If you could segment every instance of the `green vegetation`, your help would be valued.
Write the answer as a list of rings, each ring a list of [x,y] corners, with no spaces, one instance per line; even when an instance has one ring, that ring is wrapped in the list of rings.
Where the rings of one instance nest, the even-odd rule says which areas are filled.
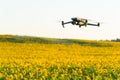
[[[11,35],[0,35],[0,42],[7,42],[22,43],[36,43],[51,44],[77,44],[85,46],[86,45],[95,46],[99,47],[106,46],[107,47],[108,46],[112,46],[109,42],[105,41],[100,41],[90,40],[86,40],[72,39],[63,39],[49,38],[38,37],[26,36]]]

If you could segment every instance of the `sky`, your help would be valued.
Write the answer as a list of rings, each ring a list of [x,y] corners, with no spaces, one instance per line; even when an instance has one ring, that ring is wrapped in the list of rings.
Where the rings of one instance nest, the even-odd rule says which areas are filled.
[[[40,37],[59,38],[68,38],[79,39],[98,40],[109,40],[113,39],[120,38],[120,8],[119,10],[120,4],[119,6],[120,1],[118,0],[0,0],[0,34],[6,34],[19,35],[36,36]],[[65,28],[62,28],[61,22],[62,20],[66,22],[71,20],[72,17],[78,17],[83,18],[90,19],[97,22],[101,22],[101,23],[100,27],[90,26],[84,27],[84,26],[80,28],[77,26],[70,24],[65,25]]]

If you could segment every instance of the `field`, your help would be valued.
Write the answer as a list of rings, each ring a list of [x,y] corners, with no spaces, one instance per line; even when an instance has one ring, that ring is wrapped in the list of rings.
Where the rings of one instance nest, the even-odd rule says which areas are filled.
[[[11,36],[3,36],[1,37],[0,38],[0,80],[120,80],[120,43],[118,42],[95,41],[83,40],[72,40],[66,39],[62,40],[56,39],[48,39],[43,38],[39,39],[40,38],[16,37],[18,38]]]

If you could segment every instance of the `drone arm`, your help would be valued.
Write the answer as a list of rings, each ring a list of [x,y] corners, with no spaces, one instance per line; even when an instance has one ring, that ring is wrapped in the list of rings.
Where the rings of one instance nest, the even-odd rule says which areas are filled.
[[[64,25],[67,24],[72,23],[72,21],[66,22],[64,24],[64,21],[62,21],[62,25],[64,29]]]
[[[63,23],[65,24],[68,24],[73,22],[71,21],[67,22]]]
[[[87,25],[98,26],[99,28],[100,24],[100,23],[95,24],[89,23],[87,23]]]

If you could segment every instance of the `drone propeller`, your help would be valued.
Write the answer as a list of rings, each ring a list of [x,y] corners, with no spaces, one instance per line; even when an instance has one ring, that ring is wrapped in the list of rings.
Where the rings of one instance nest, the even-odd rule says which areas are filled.
[[[60,20],[58,21],[56,21],[62,24],[62,25],[64,29],[64,21]]]
[[[100,23],[98,22],[97,26],[100,27]]]
[[[64,21],[62,21],[62,25],[64,29]]]

